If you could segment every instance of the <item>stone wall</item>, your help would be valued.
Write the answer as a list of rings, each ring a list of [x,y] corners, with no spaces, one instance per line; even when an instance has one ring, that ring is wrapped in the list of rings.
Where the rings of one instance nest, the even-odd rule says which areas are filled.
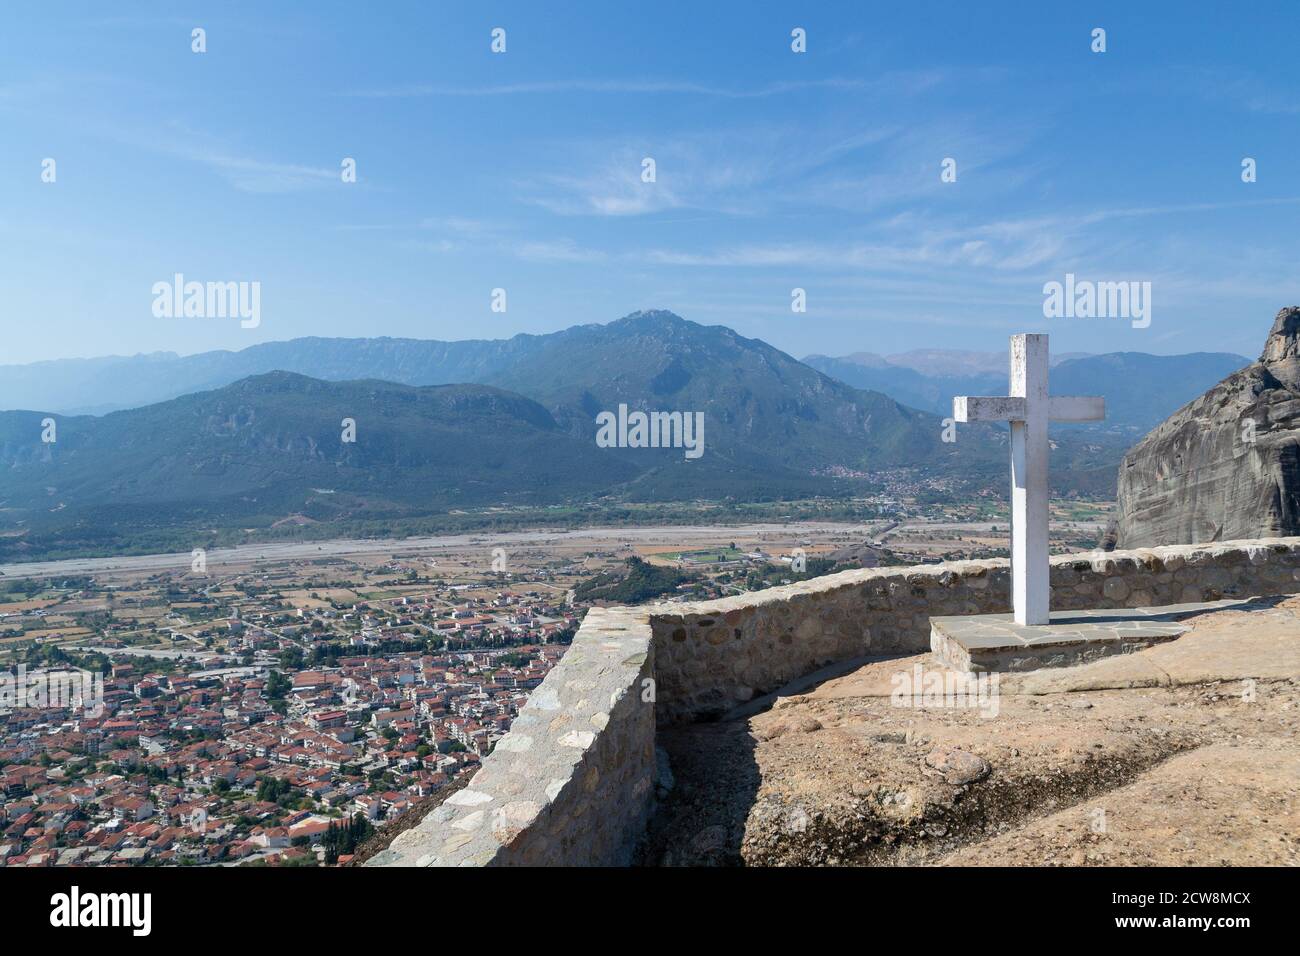
[[[921,653],[929,650],[931,616],[1009,612],[1009,561],[1002,559],[851,571],[745,595],[692,604],[662,605],[652,609],[659,722],[711,717],[831,663],[862,657]],[[1051,559],[1052,606],[1053,610],[1154,606],[1300,591],[1300,537],[1059,556]]]
[[[389,847],[366,863],[370,866],[596,865],[626,863],[651,805],[655,766],[655,707],[648,700],[653,664],[651,629],[643,609],[593,609],[588,613],[569,650],[531,696],[507,733],[464,789],[452,795],[415,827],[397,836]]]
[[[656,724],[711,717],[826,665],[862,657],[913,654],[929,650],[929,617],[1009,611],[1009,566],[1005,559],[845,572],[751,594],[708,602],[591,610],[562,661],[543,681],[466,789],[458,792],[366,865],[607,865],[627,862],[654,800]],[[1052,607],[1056,609],[1156,606],[1300,591],[1300,537],[1063,556],[1052,559]]]

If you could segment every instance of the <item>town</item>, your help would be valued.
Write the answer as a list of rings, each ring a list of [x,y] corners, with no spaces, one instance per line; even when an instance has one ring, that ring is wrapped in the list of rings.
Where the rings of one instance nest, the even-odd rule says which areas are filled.
[[[475,768],[565,649],[582,610],[568,600],[567,569],[539,569],[519,576],[487,571],[477,583],[449,582],[434,568],[396,559],[361,565],[331,558],[221,576],[162,573],[100,581],[84,579],[16,583],[31,592],[8,592],[0,627],[8,657],[31,686],[71,670],[103,672],[102,700],[64,701],[65,707],[9,707],[0,712],[0,785],[4,795],[0,863],[14,865],[340,862],[373,827],[392,821],[452,779]]]
[[[941,509],[882,500],[880,520],[866,525],[800,523],[714,528],[607,529],[406,541],[300,544],[270,558],[258,547],[208,554],[84,560],[21,578],[11,564],[0,579],[0,672],[7,680],[0,702],[0,866],[99,865],[345,865],[373,832],[393,825],[450,784],[473,773],[565,650],[586,610],[595,604],[704,599],[745,592],[849,567],[925,562],[946,556],[996,552],[1006,523],[987,502]],[[1098,535],[1106,506],[1060,501],[1062,548]],[[56,690],[80,686],[75,697]]]

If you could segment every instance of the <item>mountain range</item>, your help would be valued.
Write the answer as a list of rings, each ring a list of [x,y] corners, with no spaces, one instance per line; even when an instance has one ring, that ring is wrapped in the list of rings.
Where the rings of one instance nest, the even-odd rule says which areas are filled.
[[[430,343],[405,340],[306,340],[181,359],[118,365],[110,377],[132,396],[250,373],[231,383],[97,416],[30,410],[0,411],[0,556],[44,553],[52,548],[109,549],[178,527],[266,527],[285,521],[375,520],[485,506],[595,501],[766,500],[836,494],[867,487],[861,473],[902,467],[993,479],[1001,436],[990,428],[987,441],[944,444],[937,417],[831,379],[763,342],[659,312],[642,312],[606,325],[579,326],[548,336],[521,336],[502,342]],[[704,456],[691,460],[681,448],[598,447],[596,417],[623,404],[633,410],[702,413]],[[480,379],[448,385],[409,384],[448,377]],[[46,419],[55,421],[55,442],[41,441]],[[356,441],[343,441],[344,419],[354,422]],[[368,375],[365,379],[327,381],[325,375]]]
[[[583,325],[544,335],[520,334],[508,339],[444,341],[398,338],[303,338],[255,345],[238,351],[216,350],[188,356],[164,353],[48,361],[0,367],[0,409],[29,408],[65,414],[98,414],[155,403],[190,393],[218,388],[249,376],[283,370],[326,380],[375,379],[411,385],[487,383],[544,399],[535,388],[560,391],[571,350],[606,348],[611,339],[639,329],[670,312],[641,312],[609,325]],[[1105,394],[1108,404],[1107,427],[1143,432],[1223,378],[1250,363],[1248,358],[1230,353],[1197,353],[1169,356],[1124,352],[1099,355],[1064,353],[1053,356],[1052,388],[1059,394]],[[947,417],[953,394],[1000,394],[1007,385],[1007,353],[920,349],[886,356],[863,351],[840,357],[808,355],[802,363],[857,389],[881,392],[903,405]],[[675,346],[670,336],[657,348],[660,353]],[[723,328],[684,323],[696,330]]]
[[[26,409],[0,412],[0,558],[148,547],[175,529],[265,529],[290,523],[392,521],[468,508],[705,500],[768,501],[859,493],[900,480],[894,472],[947,480],[955,490],[1005,489],[1006,428],[963,425],[957,443],[943,442],[941,416],[843,380],[723,326],[702,326],[661,310],[544,335],[452,342],[381,338],[308,338],[184,357],[155,355],[0,367],[0,396],[23,396]],[[596,418],[623,405],[632,411],[700,413],[705,424],[703,457],[689,459],[680,448],[600,447]],[[1053,484],[1061,492],[1109,493],[1127,440],[1075,432],[1055,436]],[[989,393],[1006,387],[982,370],[969,376]],[[1109,376],[1077,390],[1091,393],[1113,387]],[[103,414],[66,414],[67,407],[117,409]],[[56,441],[42,441],[46,419],[55,420]],[[345,419],[352,421],[356,441],[344,441]]]

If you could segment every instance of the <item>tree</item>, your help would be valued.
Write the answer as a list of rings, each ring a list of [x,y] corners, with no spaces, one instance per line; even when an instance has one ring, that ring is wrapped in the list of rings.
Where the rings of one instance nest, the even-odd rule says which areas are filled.
[[[358,846],[375,831],[367,819],[360,814],[354,814],[348,821],[339,823],[331,822],[322,841],[324,849],[324,862],[328,865],[336,864],[340,855],[354,854]]]

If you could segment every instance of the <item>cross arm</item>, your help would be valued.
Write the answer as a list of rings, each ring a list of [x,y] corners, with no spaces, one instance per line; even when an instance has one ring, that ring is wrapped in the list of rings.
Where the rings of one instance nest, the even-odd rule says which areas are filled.
[[[1026,398],[1019,397],[957,396],[953,400],[953,419],[958,422],[1024,421],[1026,416]]]
[[[1091,396],[1051,396],[1049,400],[1049,418],[1054,421],[1071,422],[1097,421],[1105,418],[1105,401],[1103,397]]]

